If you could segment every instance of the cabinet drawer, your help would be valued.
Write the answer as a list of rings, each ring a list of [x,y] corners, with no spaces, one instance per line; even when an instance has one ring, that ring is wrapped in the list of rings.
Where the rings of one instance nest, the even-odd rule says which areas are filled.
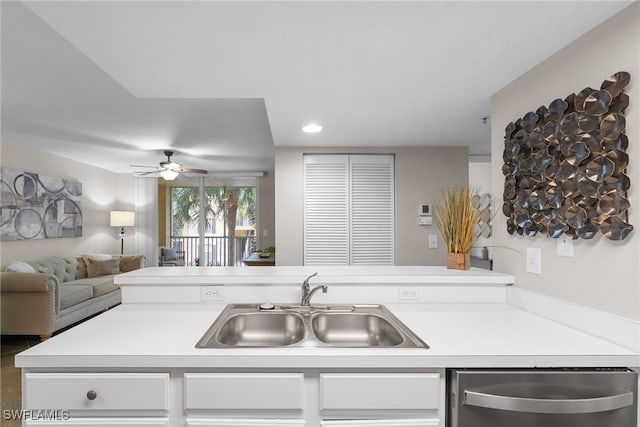
[[[304,377],[302,373],[286,374],[262,374],[258,373],[244,374],[240,373],[216,374],[188,374],[184,375],[185,403],[185,409],[217,409],[221,410],[262,409],[301,410],[303,406],[303,389]]]
[[[151,419],[137,418],[110,418],[106,419],[90,418],[72,418],[65,421],[26,421],[24,426],[31,427],[58,427],[62,426],[91,427],[169,427],[168,419],[164,418]]]
[[[417,374],[320,374],[320,410],[347,410],[351,409],[370,410],[431,410],[439,408],[440,375],[436,373]]]
[[[147,410],[168,411],[169,389],[169,374],[159,373],[140,374],[132,373],[121,374],[113,373],[26,373],[24,377],[24,396],[23,409],[97,410],[135,410],[142,411]]]
[[[301,419],[292,420],[284,419],[215,419],[202,419],[204,418],[192,419],[188,418],[186,423],[187,427],[305,427],[305,421]]]

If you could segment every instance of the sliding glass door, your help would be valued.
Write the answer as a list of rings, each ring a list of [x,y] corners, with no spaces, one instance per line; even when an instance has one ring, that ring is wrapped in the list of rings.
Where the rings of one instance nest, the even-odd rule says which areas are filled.
[[[167,244],[183,252],[186,264],[194,266],[239,266],[256,246],[257,199],[255,178],[235,178],[219,179],[208,177],[187,179],[170,183],[168,188],[169,208],[169,236]]]

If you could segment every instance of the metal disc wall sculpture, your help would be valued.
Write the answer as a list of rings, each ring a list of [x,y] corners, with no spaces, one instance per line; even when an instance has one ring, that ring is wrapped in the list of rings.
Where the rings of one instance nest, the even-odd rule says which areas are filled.
[[[576,94],[571,94],[564,99],[556,99],[547,106],[543,106],[506,125],[502,172],[505,176],[502,211],[507,217],[507,232],[531,237],[539,234],[554,238],[564,234],[574,238],[590,239],[600,233],[610,240],[623,240],[634,228],[628,221],[629,202],[627,198],[630,180],[626,173],[629,157],[626,152],[629,143],[625,131],[625,110],[629,103],[629,96],[623,92],[630,80],[630,73],[618,72],[605,80],[599,90],[588,87]]]

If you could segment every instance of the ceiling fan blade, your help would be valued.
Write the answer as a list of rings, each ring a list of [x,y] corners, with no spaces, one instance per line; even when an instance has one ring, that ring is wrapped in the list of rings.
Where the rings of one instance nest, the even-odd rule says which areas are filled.
[[[133,173],[137,176],[145,176],[151,174],[157,173],[159,171],[151,171],[147,172],[135,172]]]
[[[209,172],[206,170],[201,169],[185,168],[177,168],[179,169],[174,169],[175,171],[185,173],[191,173],[206,174]]]
[[[157,166],[140,165],[129,165],[129,167],[144,168],[150,168],[157,169]]]

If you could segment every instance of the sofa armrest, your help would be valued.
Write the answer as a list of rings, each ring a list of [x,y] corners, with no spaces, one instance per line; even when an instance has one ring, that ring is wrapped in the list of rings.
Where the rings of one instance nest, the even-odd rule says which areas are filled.
[[[2,272],[0,276],[0,290],[2,294],[0,298],[0,312],[1,316],[0,323],[1,334],[20,335],[31,335],[50,336],[54,329],[55,319],[59,310],[59,281],[57,277],[51,274],[43,273],[24,273]]]
[[[144,255],[135,255],[133,256],[122,256],[120,259],[120,271],[124,273],[142,268],[145,266],[146,258]]]
[[[53,292],[55,291],[58,279],[54,275],[46,273],[27,273],[5,272],[0,272],[0,292],[4,293],[13,292]]]

